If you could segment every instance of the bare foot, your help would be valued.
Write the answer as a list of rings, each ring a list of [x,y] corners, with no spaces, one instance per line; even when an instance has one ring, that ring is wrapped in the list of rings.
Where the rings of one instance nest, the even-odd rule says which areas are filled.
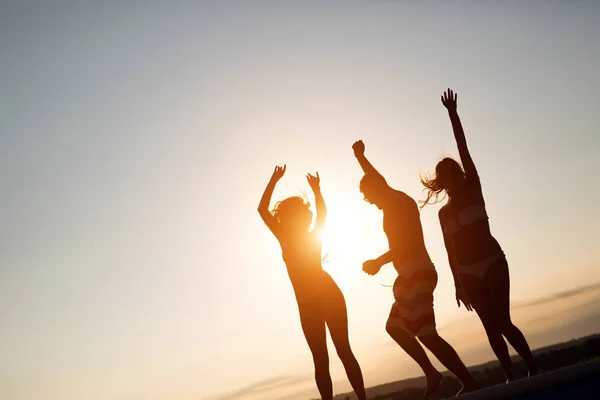
[[[505,372],[506,379],[507,377],[506,384],[507,384],[517,379],[514,374],[514,373],[510,372],[512,373],[508,374]]]
[[[474,378],[469,381],[465,382],[461,382],[462,386],[455,396],[458,396],[462,394],[474,391],[478,389],[478,386]]]
[[[435,370],[436,371],[426,375],[427,383],[427,387],[424,396],[428,396],[435,392],[439,386],[443,377],[443,376],[439,371]]]

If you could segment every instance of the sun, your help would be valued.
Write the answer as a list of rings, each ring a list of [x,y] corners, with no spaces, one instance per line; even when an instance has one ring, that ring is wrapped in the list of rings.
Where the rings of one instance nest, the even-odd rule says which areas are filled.
[[[352,208],[345,205],[341,202],[328,202],[328,214],[326,224],[321,236],[323,245],[324,269],[339,276],[347,274],[359,267],[365,261],[363,256],[367,242],[364,237],[365,231],[365,225]]]

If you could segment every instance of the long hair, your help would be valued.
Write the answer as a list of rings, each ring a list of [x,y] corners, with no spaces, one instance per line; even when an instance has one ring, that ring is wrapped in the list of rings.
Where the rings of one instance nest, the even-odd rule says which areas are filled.
[[[444,200],[447,195],[435,175],[427,174],[420,174],[420,180],[424,187],[423,191],[427,191],[425,200],[419,200],[420,206],[421,209],[430,203],[432,205]]]
[[[302,197],[298,196],[293,196],[285,199],[276,203],[271,213],[275,218],[278,223],[288,220],[293,216],[297,215],[298,211],[310,212],[310,203]]]
[[[421,203],[420,208],[424,207],[428,204],[432,205],[444,200],[448,195],[446,186],[443,182],[447,182],[451,176],[460,176],[464,179],[464,171],[461,165],[455,160],[449,157],[446,157],[436,164],[435,174],[420,174],[420,180],[424,187],[423,191],[427,191],[425,200],[419,201]]]

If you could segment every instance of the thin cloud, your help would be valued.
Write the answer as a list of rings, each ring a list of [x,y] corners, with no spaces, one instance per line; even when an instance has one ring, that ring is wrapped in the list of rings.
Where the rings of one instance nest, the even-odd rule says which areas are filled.
[[[295,376],[291,375],[281,375],[259,381],[233,391],[205,398],[204,400],[235,400],[245,398],[250,395],[257,395],[276,389],[288,386],[292,386],[300,383],[308,381],[311,379],[312,375],[301,375]]]
[[[547,296],[537,299],[515,303],[510,306],[513,308],[522,308],[534,306],[547,303],[553,301],[557,300],[561,300],[579,295],[590,292],[600,289],[600,282],[592,284],[581,286],[577,288],[570,290],[560,292]]]

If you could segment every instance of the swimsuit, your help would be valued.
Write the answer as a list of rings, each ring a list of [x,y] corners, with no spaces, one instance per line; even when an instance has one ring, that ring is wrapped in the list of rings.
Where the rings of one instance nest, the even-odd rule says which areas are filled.
[[[485,207],[479,204],[470,205],[460,210],[457,215],[452,218],[448,218],[444,221],[442,229],[445,234],[450,237],[454,236],[459,231],[464,227],[473,223],[489,219]],[[491,265],[504,256],[504,252],[500,251],[473,264],[458,264],[458,270],[459,274],[469,275],[482,280]]]
[[[465,226],[475,222],[483,220],[487,220],[488,218],[484,205],[470,205],[460,210],[456,216],[452,218],[448,218],[443,225],[443,232],[449,236],[452,236],[462,228]]]

